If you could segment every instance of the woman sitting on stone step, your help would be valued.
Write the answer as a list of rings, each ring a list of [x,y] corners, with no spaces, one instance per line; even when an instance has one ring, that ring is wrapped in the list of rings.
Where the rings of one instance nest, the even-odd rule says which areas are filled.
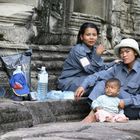
[[[95,45],[97,41],[99,33],[99,29],[98,28],[95,24],[86,22],[82,25],[81,25],[77,38],[77,43],[71,50],[67,58],[64,63],[63,68],[61,75],[58,80],[58,89],[65,91],[75,91],[81,84],[85,78],[89,75],[102,70],[107,69],[112,66],[113,66],[115,62],[110,62],[112,63],[105,64],[101,56],[105,50],[104,46],[100,44],[100,45],[97,46]]]

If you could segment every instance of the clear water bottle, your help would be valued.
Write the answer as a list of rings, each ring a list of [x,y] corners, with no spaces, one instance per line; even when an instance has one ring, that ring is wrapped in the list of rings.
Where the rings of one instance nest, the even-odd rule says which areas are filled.
[[[38,74],[38,80],[37,95],[37,99],[38,101],[42,101],[45,100],[48,90],[48,74],[45,67],[43,65],[41,69],[41,70]]]

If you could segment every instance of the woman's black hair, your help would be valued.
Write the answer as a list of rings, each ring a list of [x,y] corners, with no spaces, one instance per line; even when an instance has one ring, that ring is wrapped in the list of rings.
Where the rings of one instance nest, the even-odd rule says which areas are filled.
[[[98,36],[99,34],[99,30],[97,26],[98,25],[93,24],[95,23],[85,22],[87,23],[83,23],[81,26],[77,36],[77,44],[81,43],[80,44],[82,43],[81,37],[80,39],[80,35],[83,35],[84,34],[86,29],[89,28],[95,28],[97,32]]]

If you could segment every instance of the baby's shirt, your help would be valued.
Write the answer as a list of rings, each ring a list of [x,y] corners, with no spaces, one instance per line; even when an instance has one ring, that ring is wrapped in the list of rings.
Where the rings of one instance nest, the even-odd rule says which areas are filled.
[[[109,113],[114,113],[118,114],[120,110],[118,106],[119,106],[120,100],[118,97],[111,97],[106,95],[102,95],[100,96],[95,100],[93,101],[91,107],[94,109],[98,107],[105,110],[106,111],[111,112]]]

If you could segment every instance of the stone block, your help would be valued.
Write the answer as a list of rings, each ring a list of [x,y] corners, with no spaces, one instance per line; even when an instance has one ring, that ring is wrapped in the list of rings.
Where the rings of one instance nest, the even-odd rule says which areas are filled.
[[[35,101],[28,101],[18,102],[9,100],[1,99],[0,102],[0,131],[3,132],[12,130],[17,128],[30,127],[34,125],[46,123],[55,122],[68,122],[72,121],[81,120],[89,113],[90,109],[89,105],[87,103],[86,97],[78,101],[70,100],[48,100],[43,102]]]
[[[5,132],[3,131],[8,131],[18,128],[27,127],[31,127],[33,124],[32,117],[31,115],[26,108],[19,103],[16,103],[6,100],[6,102],[2,101],[0,101],[0,107],[1,105],[0,110],[0,131]]]

